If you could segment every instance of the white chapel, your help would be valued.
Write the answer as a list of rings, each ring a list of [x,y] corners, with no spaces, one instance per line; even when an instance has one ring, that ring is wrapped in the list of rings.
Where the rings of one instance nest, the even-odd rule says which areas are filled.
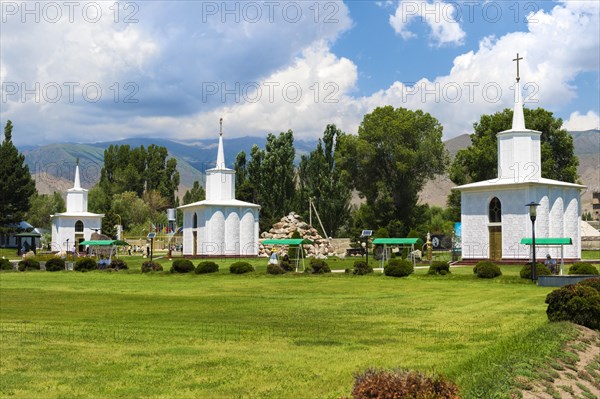
[[[86,250],[78,245],[79,242],[91,239],[92,233],[101,231],[103,214],[97,214],[88,212],[88,190],[82,188],[80,182],[79,165],[77,161],[73,188],[67,190],[66,199],[66,212],[51,215],[52,223],[52,250],[61,252],[72,251],[75,245],[78,252]]]
[[[259,205],[246,202],[235,199],[235,171],[225,167],[222,133],[222,119],[221,117],[216,167],[206,171],[206,199],[201,201],[179,207],[183,212],[183,256],[258,256],[259,224]]]
[[[467,260],[490,259],[495,260],[528,260],[531,252],[529,246],[520,244],[522,238],[530,238],[532,234],[532,226],[529,215],[529,208],[525,205],[531,202],[538,203],[535,230],[536,241],[540,238],[571,238],[574,244],[564,246],[564,260],[576,260],[581,258],[581,216],[580,193],[586,186],[548,179],[541,177],[541,132],[527,129],[525,125],[522,96],[517,67],[517,80],[515,88],[515,99],[512,129],[497,133],[498,157],[498,178],[469,184],[452,188],[461,191],[462,259]],[[560,258],[561,251],[559,247],[536,246],[536,258],[540,259],[549,254],[554,258]]]

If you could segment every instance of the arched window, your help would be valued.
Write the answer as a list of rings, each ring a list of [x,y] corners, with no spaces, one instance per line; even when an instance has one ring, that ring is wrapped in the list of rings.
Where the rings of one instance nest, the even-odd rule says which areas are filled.
[[[75,232],[83,232],[84,230],[84,225],[82,221],[78,220],[75,224]]]
[[[496,197],[495,197],[490,201],[489,208],[489,222],[492,223],[500,223],[501,221],[501,204],[500,200]]]
[[[194,213],[193,218],[193,227],[194,229],[197,228],[197,213]]]

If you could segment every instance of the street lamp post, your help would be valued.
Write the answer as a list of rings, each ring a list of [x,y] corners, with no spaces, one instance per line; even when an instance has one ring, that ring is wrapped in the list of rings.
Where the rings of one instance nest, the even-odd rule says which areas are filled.
[[[529,207],[529,213],[532,224],[532,273],[531,277],[533,282],[537,281],[536,270],[536,258],[535,235],[535,227],[536,213],[536,209],[540,204],[533,201],[525,205]]]

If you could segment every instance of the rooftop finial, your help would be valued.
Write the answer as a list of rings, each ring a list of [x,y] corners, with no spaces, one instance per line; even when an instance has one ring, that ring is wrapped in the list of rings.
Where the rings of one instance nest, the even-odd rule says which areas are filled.
[[[517,53],[517,57],[512,61],[516,61],[517,69],[517,74],[516,81],[519,82],[520,80],[519,62],[519,61],[523,59],[523,57],[519,57],[519,53]]]
[[[221,116],[220,121],[220,131],[219,135],[222,136],[222,131],[223,119]]]

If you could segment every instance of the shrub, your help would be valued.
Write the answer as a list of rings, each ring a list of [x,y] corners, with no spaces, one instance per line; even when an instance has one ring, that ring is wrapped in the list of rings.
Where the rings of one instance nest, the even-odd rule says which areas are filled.
[[[600,292],[600,277],[596,277],[594,278],[590,278],[583,280],[578,283],[580,285],[588,286],[593,288]]]
[[[83,258],[78,258],[76,262],[74,268],[75,271],[83,271],[81,272],[93,270],[97,268],[97,264],[95,260],[96,259],[85,257]]]
[[[186,259],[175,259],[177,260],[173,261],[172,266],[170,270],[171,273],[189,273],[195,270],[195,268],[193,264],[190,260]]]
[[[269,264],[267,267],[267,273],[270,274],[276,275],[279,274],[285,274],[286,272],[281,266],[274,264]]]
[[[126,262],[124,260],[120,259],[112,259],[110,264],[109,267],[110,269],[121,270],[128,270],[128,266]]]
[[[577,274],[584,274],[597,275],[599,274],[597,269],[592,264],[584,262],[580,262],[572,265],[569,270],[568,274],[570,275]]]
[[[36,270],[40,270],[40,263],[37,261],[33,259],[23,259],[25,260],[21,260],[18,264],[18,270],[21,271]]]
[[[360,260],[354,262],[354,267],[353,274],[358,275],[364,275],[373,272],[373,268],[364,261]]]
[[[485,278],[490,279],[502,275],[500,268],[495,264],[491,262],[487,261],[478,262],[474,268],[474,273],[480,278]]]
[[[536,262],[536,276],[541,276],[552,275],[552,273],[548,267],[545,264]],[[525,265],[522,268],[520,272],[520,277],[524,279],[531,279],[532,268],[531,267],[531,262],[530,262]]]
[[[548,305],[546,313],[550,321],[560,321],[567,320],[594,329],[600,329],[600,292],[589,286],[578,284],[571,284],[556,290],[548,294],[545,301]]]
[[[290,261],[282,260],[279,265],[280,268],[284,270],[284,272],[291,272],[295,271],[295,268]]]
[[[414,272],[414,268],[413,264],[409,261],[405,260],[401,260],[396,258],[397,259],[391,259],[388,263],[384,268],[384,272],[386,276],[400,277],[404,277],[409,275]]]
[[[201,261],[197,266],[195,270],[196,275],[197,274],[205,274],[218,272],[219,268],[219,267],[215,262],[211,261]]]
[[[250,263],[241,261],[240,262],[236,262],[231,265],[230,268],[230,273],[235,274],[242,274],[255,271],[254,270],[254,268]]]
[[[331,271],[330,267],[328,265],[325,261],[320,259],[312,258],[310,262],[310,264],[309,268],[305,271],[314,274],[319,274],[330,273]]]
[[[158,264],[157,262],[151,261],[144,261],[141,267],[141,272],[143,273],[159,271],[163,271],[163,269],[162,265]]]
[[[428,273],[432,275],[436,274],[445,275],[449,273],[450,273],[449,267],[450,267],[449,263],[447,262],[438,261],[434,261],[430,266]]]
[[[45,265],[46,269],[46,271],[52,272],[61,271],[65,270],[65,262],[62,258],[55,257],[48,260]]]
[[[432,377],[416,371],[404,370],[394,370],[390,371],[369,369],[360,374],[356,374],[352,395],[354,399],[369,399],[373,398],[384,399],[406,398],[425,399],[431,399],[435,398],[444,399],[459,399],[459,390],[456,384],[440,376]]]
[[[0,270],[13,270],[13,268],[12,264],[9,260],[4,258],[0,258]]]

